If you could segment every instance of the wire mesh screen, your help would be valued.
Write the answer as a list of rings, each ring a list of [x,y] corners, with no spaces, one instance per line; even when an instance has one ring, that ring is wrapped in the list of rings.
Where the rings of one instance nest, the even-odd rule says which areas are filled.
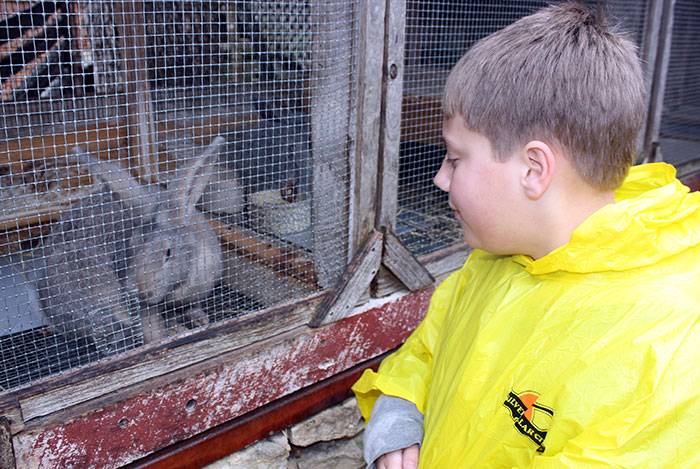
[[[353,41],[356,35],[353,2],[274,1],[82,1],[5,1],[0,6],[0,71],[2,75],[2,132],[0,143],[0,390],[12,388],[65,369],[102,359],[196,328],[296,299],[332,285],[347,263],[349,165],[346,135],[355,90]]]
[[[697,46],[700,42],[700,4],[694,1],[678,0],[675,4],[673,20],[671,45],[660,127],[660,145],[664,160],[677,166],[684,173],[684,166],[700,167],[697,161],[700,156],[700,51]]]
[[[397,222],[396,230],[401,239],[414,254],[427,254],[461,241],[462,237],[459,225],[450,212],[447,202],[447,195],[433,185],[432,180],[445,155],[441,135],[442,118],[440,104],[442,89],[449,70],[472,44],[481,38],[550,3],[545,0],[506,0],[493,2],[435,1],[408,0],[406,16],[405,73],[402,122]],[[619,0],[610,2],[586,2],[593,5],[603,3],[611,15],[641,44],[646,15],[646,6],[643,1]]]

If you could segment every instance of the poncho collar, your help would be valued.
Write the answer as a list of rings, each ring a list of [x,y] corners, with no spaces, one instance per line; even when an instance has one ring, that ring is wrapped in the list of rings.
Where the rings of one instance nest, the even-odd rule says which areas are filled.
[[[690,190],[675,178],[675,167],[664,163],[652,163],[632,167],[622,186],[615,193],[615,203],[604,207],[590,217],[575,230],[569,243],[536,260],[524,255],[513,256],[513,261],[523,266],[530,274],[537,275],[560,271],[579,273],[628,270],[654,264],[700,243],[700,197],[698,193],[688,194]]]

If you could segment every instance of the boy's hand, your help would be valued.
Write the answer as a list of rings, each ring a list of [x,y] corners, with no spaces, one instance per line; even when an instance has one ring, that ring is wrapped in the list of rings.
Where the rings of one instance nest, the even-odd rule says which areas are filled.
[[[413,469],[417,468],[419,459],[419,446],[416,444],[409,447],[384,454],[377,459],[376,464],[377,469]]]

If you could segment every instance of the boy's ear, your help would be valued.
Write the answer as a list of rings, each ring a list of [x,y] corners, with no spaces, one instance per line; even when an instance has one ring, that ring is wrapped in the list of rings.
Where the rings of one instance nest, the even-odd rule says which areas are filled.
[[[527,143],[524,148],[522,155],[524,165],[521,177],[521,184],[527,197],[532,200],[537,200],[546,192],[552,181],[556,167],[556,160],[553,150],[547,143],[538,140],[534,140]]]

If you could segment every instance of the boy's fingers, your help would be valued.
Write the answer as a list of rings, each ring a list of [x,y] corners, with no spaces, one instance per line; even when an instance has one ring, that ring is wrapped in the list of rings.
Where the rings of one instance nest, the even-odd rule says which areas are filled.
[[[390,452],[383,455],[378,458],[376,464],[377,469],[414,469],[417,467],[419,458],[419,447],[417,444],[410,447]]]
[[[402,469],[402,450],[396,450],[383,455],[378,458],[377,463],[377,469]]]
[[[404,449],[403,454],[403,464],[402,469],[414,469],[418,466],[419,456],[419,445],[413,445]]]

